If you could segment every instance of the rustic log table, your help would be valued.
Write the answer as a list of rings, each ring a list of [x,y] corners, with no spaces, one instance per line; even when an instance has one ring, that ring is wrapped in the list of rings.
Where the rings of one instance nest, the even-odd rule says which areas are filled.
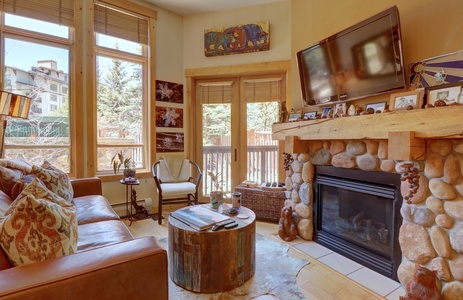
[[[207,230],[203,231],[197,231],[172,217],[168,217],[168,238],[169,272],[172,281],[181,287],[191,291],[205,293],[213,293],[231,290],[243,284],[253,276],[255,271],[255,236],[256,228],[255,221],[256,217],[253,211],[242,206],[239,213],[248,215],[248,219],[240,219],[235,216],[231,217],[240,225],[232,229],[220,229],[216,231]]]

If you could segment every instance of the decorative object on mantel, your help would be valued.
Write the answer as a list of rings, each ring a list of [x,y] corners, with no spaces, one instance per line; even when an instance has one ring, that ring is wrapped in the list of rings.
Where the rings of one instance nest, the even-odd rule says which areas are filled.
[[[310,112],[304,112],[303,117],[304,120],[313,120],[317,119],[317,111],[312,111]]]
[[[283,102],[279,102],[279,122],[282,123],[286,121],[288,117],[288,112],[286,106],[286,101],[281,101]]]
[[[352,103],[349,107],[348,111],[348,115],[350,116],[354,116],[358,114],[359,112],[358,113],[358,109],[357,105],[353,104]]]
[[[463,80],[463,50],[460,51],[427,59],[417,62],[411,63],[409,72],[410,76],[410,87],[413,91],[418,88],[434,86],[451,83],[460,82]]]
[[[269,51],[269,21],[262,21],[253,23],[239,25],[228,27],[208,29],[204,30],[204,51],[206,57],[235,54],[263,51]]]
[[[455,83],[435,86],[426,88],[426,100],[428,107],[437,107],[441,106],[463,104],[462,89],[463,82],[458,82],[460,83]]]
[[[292,110],[291,111],[288,116],[288,120],[287,120],[288,122],[297,121],[301,119],[301,112],[300,110],[296,111]]]
[[[335,108],[333,113],[333,117],[342,117],[346,115],[347,107],[346,103],[337,103],[336,105],[335,103]]]
[[[5,91],[0,91],[0,115],[3,122],[2,138],[1,145],[0,154],[0,158],[3,157],[3,153],[5,132],[6,131],[8,118],[18,118],[27,119],[29,114],[29,110],[31,103],[32,99],[28,97],[21,95]]]
[[[379,102],[366,104],[365,108],[365,112],[368,114],[372,114],[381,113],[385,112],[387,103],[386,101],[382,102]]]
[[[389,106],[390,110],[401,110],[420,109],[422,105],[424,90],[420,89],[418,90],[391,94]]]
[[[289,207],[283,207],[281,210],[281,216],[279,222],[279,226],[278,233],[280,237],[281,238],[285,241],[287,242],[291,241],[295,239],[297,235],[297,228],[294,220],[293,219],[293,210],[291,206],[287,206]]]
[[[326,106],[328,107],[323,107],[322,111],[321,116],[322,119],[326,118],[330,118],[332,114],[332,111],[333,107],[331,106]]]
[[[436,271],[432,271],[417,264],[416,263],[414,277],[407,283],[406,288],[406,296],[399,296],[399,300],[438,300],[442,299],[441,293],[436,283]]]

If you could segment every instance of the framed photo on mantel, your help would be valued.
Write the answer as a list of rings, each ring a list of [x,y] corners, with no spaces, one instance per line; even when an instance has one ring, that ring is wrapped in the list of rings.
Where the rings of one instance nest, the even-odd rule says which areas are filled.
[[[435,86],[426,88],[427,103],[435,106],[439,106],[448,105],[456,103],[462,103],[462,82],[457,82],[459,83],[455,83]]]
[[[421,108],[423,99],[423,90],[422,89],[418,90],[400,93],[395,93],[391,95],[390,100],[389,106],[390,110],[400,110],[413,109],[417,109]]]

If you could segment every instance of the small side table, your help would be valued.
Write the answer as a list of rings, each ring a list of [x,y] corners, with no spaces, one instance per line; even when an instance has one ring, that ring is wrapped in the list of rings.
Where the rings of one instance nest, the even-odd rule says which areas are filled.
[[[134,181],[127,182],[123,179],[122,178],[119,182],[122,184],[126,186],[126,215],[127,213],[126,220],[127,218],[130,222],[129,226],[131,226],[133,220],[132,215],[133,217],[132,208],[132,204],[130,200],[130,210],[129,212],[129,186],[130,188],[130,199],[131,201],[133,198],[133,186],[135,185],[139,185],[140,183],[138,179],[137,179]]]

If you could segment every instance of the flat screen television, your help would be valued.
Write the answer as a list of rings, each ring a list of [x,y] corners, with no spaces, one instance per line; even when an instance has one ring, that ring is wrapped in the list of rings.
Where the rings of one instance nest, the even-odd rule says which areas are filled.
[[[376,95],[404,88],[405,84],[400,26],[398,8],[395,6],[382,12],[325,39],[296,53],[303,100],[305,105],[321,105],[331,102],[342,102]]]

